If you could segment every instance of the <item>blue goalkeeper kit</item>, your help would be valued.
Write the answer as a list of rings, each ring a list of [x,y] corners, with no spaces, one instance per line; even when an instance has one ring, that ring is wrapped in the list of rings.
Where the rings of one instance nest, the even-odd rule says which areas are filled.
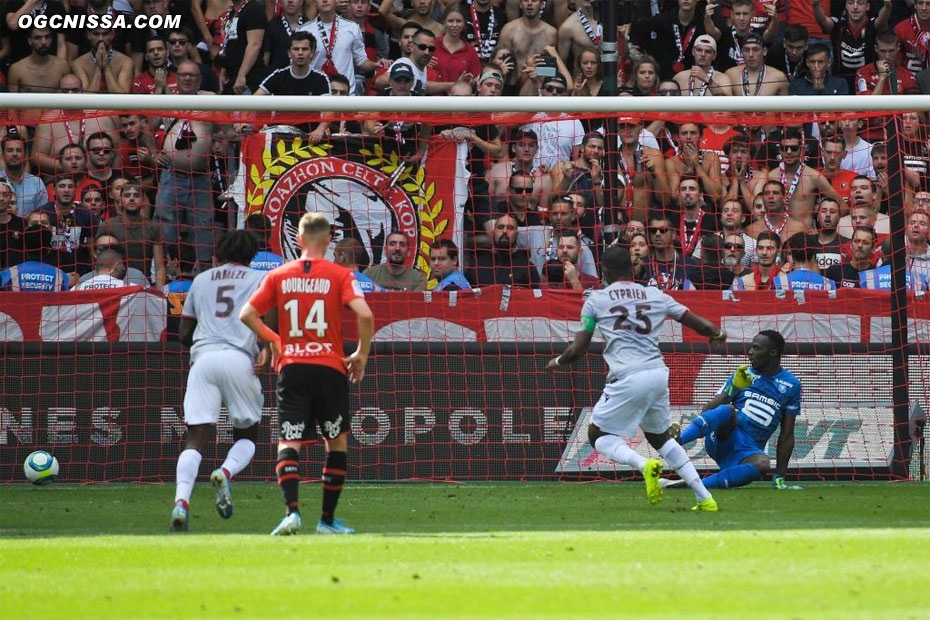
[[[738,465],[742,459],[753,454],[763,452],[766,444],[781,422],[783,416],[787,415],[796,416],[800,414],[801,404],[801,383],[795,375],[788,370],[782,369],[774,375],[756,374],[753,383],[738,393],[733,402],[737,412],[737,427],[725,441],[718,441],[715,434],[708,435],[705,446],[709,455],[717,461],[721,468]],[[733,379],[732,375],[720,391],[729,391]]]

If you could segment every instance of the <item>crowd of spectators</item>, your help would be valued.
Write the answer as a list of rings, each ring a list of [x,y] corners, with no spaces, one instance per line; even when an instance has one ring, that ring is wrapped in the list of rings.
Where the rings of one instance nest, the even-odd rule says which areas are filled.
[[[900,149],[905,171],[902,196],[890,196],[883,118],[826,118],[795,126],[651,122],[621,116],[616,137],[598,120],[547,119],[522,125],[439,126],[375,121],[307,124],[296,127],[313,144],[354,133],[395,141],[405,166],[422,167],[431,136],[459,143],[470,175],[462,248],[442,240],[430,247],[429,275],[407,264],[409,238],[388,230],[377,253],[384,263],[374,265],[366,248],[349,238],[334,247],[334,259],[355,271],[368,290],[460,289],[495,284],[588,288],[599,285],[597,258],[609,244],[629,244],[638,280],[666,289],[889,287],[889,200],[904,200],[909,287],[926,290],[930,279],[930,145],[924,113],[900,115]],[[7,0],[0,11],[0,76],[10,92],[181,94],[213,96],[590,96],[602,94],[604,73],[599,52],[604,32],[597,0],[203,0]],[[256,266],[270,270],[283,259],[270,251],[266,218],[246,217],[236,186],[241,139],[261,126],[128,114],[26,125],[9,124],[0,137],[0,285],[7,290],[86,290],[135,284],[156,285],[168,295],[184,293],[193,274],[211,263],[215,232],[234,225],[249,228],[264,241]],[[930,93],[930,0],[640,0],[620,6],[619,96],[724,96]],[[18,21],[25,13],[181,15],[181,24],[166,30],[20,30]],[[608,171],[606,151],[612,151],[617,169]]]

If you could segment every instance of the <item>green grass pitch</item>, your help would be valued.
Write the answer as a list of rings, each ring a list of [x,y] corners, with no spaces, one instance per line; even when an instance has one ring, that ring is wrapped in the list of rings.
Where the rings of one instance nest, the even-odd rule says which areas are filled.
[[[7,619],[64,618],[110,619],[175,618],[520,618],[895,619],[930,619],[930,486],[919,484],[808,484],[804,491],[778,492],[764,484],[716,494],[722,510],[716,514],[690,512],[692,497],[689,491],[667,491],[665,502],[654,508],[646,502],[640,482],[575,484],[349,484],[340,505],[339,516],[361,532],[353,537],[319,537],[311,534],[320,503],[318,485],[301,486],[305,535],[276,539],[267,535],[283,514],[278,491],[273,484],[234,485],[235,515],[227,522],[216,516],[210,487],[198,485],[192,503],[191,533],[176,536],[167,532],[173,485],[0,486],[0,617]]]

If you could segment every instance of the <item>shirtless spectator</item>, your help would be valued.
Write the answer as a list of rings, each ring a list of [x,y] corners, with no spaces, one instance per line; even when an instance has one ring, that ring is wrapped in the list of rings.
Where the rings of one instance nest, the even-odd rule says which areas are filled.
[[[746,204],[752,204],[755,198],[768,178],[768,170],[764,168],[757,168],[753,162],[749,137],[744,134],[738,134],[730,139],[725,145],[724,150],[729,162],[729,166],[723,180],[727,198],[739,198]]]
[[[735,96],[757,96],[788,95],[789,85],[786,75],[779,70],[765,64],[767,48],[761,36],[752,31],[746,38],[742,46],[742,53],[746,62],[741,66],[733,67],[726,72],[726,76],[731,83],[731,94]]]
[[[538,198],[540,204],[548,204],[548,198],[552,191],[552,180],[547,166],[536,167],[533,163],[539,148],[538,137],[534,131],[525,129],[515,129],[506,141],[507,157],[500,160],[491,167],[488,173],[490,192],[493,201],[506,200],[511,176],[517,174],[531,176],[534,180],[534,193]]]
[[[576,5],[576,10],[568,15],[566,19],[558,28],[558,48],[559,54],[568,64],[573,65],[583,50],[592,46],[599,49],[602,37],[602,27],[598,18],[599,12],[595,10],[592,0],[579,0]]]
[[[444,31],[443,25],[433,19],[435,0],[413,0],[409,3],[413,13],[404,18],[393,13],[393,0],[382,0],[379,10],[382,17],[395,32],[402,28],[406,22],[410,21],[418,24],[420,28],[432,31],[436,37],[443,35]]]
[[[761,232],[768,231],[779,235],[783,243],[796,233],[805,233],[809,232],[809,227],[805,221],[789,217],[786,201],[784,185],[779,180],[770,180],[765,183],[762,192],[762,196],[765,209],[763,215],[749,226],[746,232],[752,237],[758,239]]]
[[[511,50],[514,56],[515,66],[519,69],[525,68],[535,56],[542,54],[546,47],[558,45],[558,37],[556,28],[542,21],[540,17],[540,8],[541,0],[520,0],[521,15],[518,19],[508,22],[503,28],[499,37],[498,46]],[[520,94],[524,95],[535,94],[535,85],[532,79],[526,79],[522,85]]]
[[[678,125],[678,153],[673,153],[665,159],[666,188],[678,190],[680,178],[691,175],[699,180],[703,192],[715,200],[722,194],[722,182],[719,157],[716,153],[704,151],[700,147],[702,131],[698,124],[689,122]]]
[[[90,51],[76,58],[72,63],[72,72],[80,78],[84,92],[101,93],[128,93],[133,79],[134,67],[131,58],[125,54],[113,48],[114,30],[99,27],[87,31],[87,38],[90,44]]]
[[[7,82],[10,92],[22,92],[51,93],[57,91],[62,77],[69,73],[69,66],[67,61],[52,54],[52,31],[48,28],[33,28],[28,34],[28,43],[31,49],[30,55],[10,66]]]
[[[674,77],[674,81],[679,85],[682,96],[725,96],[730,94],[731,83],[724,72],[715,70],[714,63],[717,56],[717,44],[713,37],[706,35],[700,35],[695,41],[692,53],[694,63],[691,68],[678,72]]]
[[[41,173],[54,176],[65,172],[64,168],[56,159],[64,147],[72,144],[83,145],[87,137],[93,134],[103,132],[110,136],[113,143],[117,142],[119,134],[117,125],[113,117],[106,116],[102,117],[80,118],[73,120],[39,124],[36,129],[35,138],[35,160]],[[83,89],[80,79],[75,74],[67,74],[59,81],[59,91],[63,93],[82,93]]]
[[[773,290],[775,279],[782,269],[779,263],[782,240],[778,233],[766,230],[758,234],[756,249],[759,264],[752,268],[752,272],[735,279],[733,288],[739,290]]]
[[[815,205],[818,195],[830,197],[838,203],[843,211],[847,208],[845,201],[833,187],[824,175],[810,166],[805,165],[801,156],[801,133],[793,128],[786,128],[779,145],[782,162],[769,172],[769,180],[779,181],[786,190],[785,198],[791,218],[803,222],[808,228],[812,225]]]

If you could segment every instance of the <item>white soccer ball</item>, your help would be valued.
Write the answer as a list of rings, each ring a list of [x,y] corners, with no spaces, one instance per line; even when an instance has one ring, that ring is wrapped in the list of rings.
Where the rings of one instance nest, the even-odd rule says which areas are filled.
[[[25,477],[32,483],[36,485],[44,485],[49,483],[56,478],[59,472],[59,464],[56,458],[48,452],[40,450],[32,453],[27,457],[23,465]]]

